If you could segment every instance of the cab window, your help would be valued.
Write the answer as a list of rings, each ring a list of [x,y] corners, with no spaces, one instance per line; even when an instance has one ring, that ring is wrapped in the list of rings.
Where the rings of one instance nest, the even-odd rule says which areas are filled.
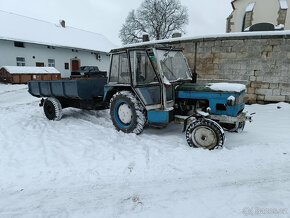
[[[123,53],[119,54],[116,54],[112,56],[112,62],[110,72],[110,82],[115,82],[123,84],[130,84],[130,76],[128,58],[127,53]]]
[[[151,83],[158,82],[156,75],[150,60],[146,52],[147,51],[132,51],[130,54],[131,64],[133,76],[135,84],[140,85],[147,84]],[[153,61],[154,59],[154,55],[151,59]]]

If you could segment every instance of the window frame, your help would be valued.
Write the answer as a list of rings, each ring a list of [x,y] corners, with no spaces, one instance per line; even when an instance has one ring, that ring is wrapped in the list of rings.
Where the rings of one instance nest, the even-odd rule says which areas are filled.
[[[14,47],[21,48],[25,48],[25,46],[24,42],[18,41],[14,41]]]
[[[149,49],[130,49],[128,53],[129,53],[129,61],[131,69],[131,74],[132,86],[136,88],[141,88],[145,86],[147,87],[159,85],[160,87],[162,84],[162,82],[160,80],[158,73],[157,73],[155,68],[149,55],[148,50]],[[134,67],[136,63],[136,52],[138,51],[143,51],[145,52],[147,57],[149,61],[148,64],[150,63],[151,66],[156,77],[157,77],[157,81],[152,82],[149,84],[150,83],[141,84],[137,84],[135,73],[135,68],[132,68],[131,65],[131,52],[134,52]],[[153,50],[152,52],[154,52]]]
[[[16,57],[16,66],[26,66],[26,62],[25,57]],[[21,59],[23,60],[18,60]]]
[[[48,65],[46,66],[51,67],[55,67],[55,59],[48,59]],[[54,61],[52,62],[49,61]]]
[[[132,74],[130,62],[130,57],[128,52],[127,51],[123,51],[111,55],[110,65],[109,74],[108,82],[111,83],[116,83],[121,85],[125,85],[132,86]],[[127,61],[129,73],[129,81],[128,83],[122,82],[120,82],[119,78],[120,76],[122,64],[121,66],[121,55],[123,55],[124,53],[127,57]],[[111,81],[112,76],[112,72],[113,62],[114,56],[118,56],[118,64],[117,75],[118,73],[117,81]]]

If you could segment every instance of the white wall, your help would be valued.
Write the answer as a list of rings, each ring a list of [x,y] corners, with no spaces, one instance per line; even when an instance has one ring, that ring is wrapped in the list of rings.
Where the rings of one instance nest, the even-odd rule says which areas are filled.
[[[0,40],[0,68],[3,66],[16,66],[16,57],[24,57],[26,66],[36,66],[36,62],[43,62],[47,67],[48,63],[48,59],[55,59],[55,68],[59,70],[63,77],[69,77],[71,72],[71,66],[70,61],[72,58],[76,58],[80,59],[81,66],[98,66],[100,70],[104,71],[108,71],[110,57],[104,53],[100,53],[101,57],[101,61],[97,60],[95,54],[93,54],[89,51],[82,50],[78,50],[78,52],[73,52],[72,49],[55,47],[55,49],[47,48],[47,46],[28,43],[24,43],[25,48],[19,48],[14,46],[14,41]],[[65,70],[65,63],[69,63],[70,70]],[[35,58],[32,57],[35,56]]]

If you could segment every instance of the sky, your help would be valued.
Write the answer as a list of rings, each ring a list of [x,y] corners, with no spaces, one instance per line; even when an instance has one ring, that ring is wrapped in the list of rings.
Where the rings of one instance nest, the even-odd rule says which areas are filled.
[[[54,23],[58,23],[60,19],[66,20],[66,25],[94,32],[103,34],[116,45],[121,45],[121,41],[119,38],[119,31],[127,16],[130,11],[139,7],[142,1],[143,0],[48,0],[0,0],[0,10],[11,12],[47,21]],[[186,27],[186,36],[202,35],[207,34],[224,33],[226,28],[226,19],[232,11],[230,0],[180,0],[183,5],[188,7],[189,17],[189,23]]]

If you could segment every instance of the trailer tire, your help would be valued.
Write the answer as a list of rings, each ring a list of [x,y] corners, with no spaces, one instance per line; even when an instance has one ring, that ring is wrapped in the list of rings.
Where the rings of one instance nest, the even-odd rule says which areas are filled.
[[[146,123],[146,111],[144,107],[139,100],[135,97],[133,93],[129,91],[120,91],[113,95],[113,96],[110,101],[110,113],[113,124],[118,131],[121,131],[125,133],[131,133],[140,134],[143,130]]]
[[[218,148],[223,146],[225,139],[224,131],[223,130],[221,126],[216,122],[212,120],[203,118],[201,118],[194,121],[187,127],[186,132],[186,138],[189,146],[199,148],[209,149],[210,150]]]
[[[62,117],[62,108],[61,104],[59,100],[55,98],[47,98],[44,102],[43,108],[45,116],[46,116],[48,120],[50,120],[59,121]]]

